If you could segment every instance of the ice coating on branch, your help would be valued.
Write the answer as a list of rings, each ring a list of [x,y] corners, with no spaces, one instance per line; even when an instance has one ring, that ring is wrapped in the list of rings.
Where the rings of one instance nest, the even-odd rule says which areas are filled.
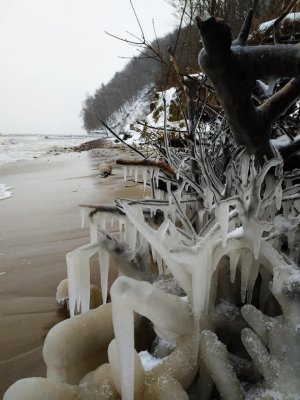
[[[191,282],[191,277],[183,266],[176,261],[177,256],[172,254],[171,250],[176,248],[176,246],[180,244],[180,239],[171,221],[168,218],[164,221],[158,230],[151,228],[146,222],[142,221],[141,216],[138,215],[137,209],[124,203],[123,208],[126,212],[127,217],[131,223],[135,225],[136,228],[140,233],[155,250],[164,261],[169,269],[181,284],[186,293],[190,296],[192,291]],[[167,233],[170,229],[173,234],[173,236]]]
[[[103,304],[106,304],[107,300],[108,286],[108,282],[109,262],[109,253],[100,247],[99,250],[99,255],[100,275],[101,282],[102,300]]]
[[[201,332],[200,341],[200,346],[203,360],[215,383],[221,395],[222,399],[239,400],[243,399],[242,389],[231,364],[228,358],[228,355],[226,347],[223,343],[218,340],[217,336],[213,332],[206,330]]]

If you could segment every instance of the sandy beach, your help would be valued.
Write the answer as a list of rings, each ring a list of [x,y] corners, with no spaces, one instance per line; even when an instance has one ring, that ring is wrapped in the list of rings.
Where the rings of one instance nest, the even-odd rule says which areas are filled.
[[[142,186],[132,182],[124,183],[122,169],[114,168],[112,176],[102,179],[94,165],[102,161],[110,161],[124,156],[124,150],[116,149],[103,149],[99,159],[92,159],[87,152],[47,156],[37,160],[16,162],[0,166],[0,182],[12,187],[13,194],[11,198],[0,201],[0,376],[0,394],[1,398],[7,387],[20,378],[35,376],[45,376],[45,367],[42,357],[42,348],[44,339],[49,329],[64,317],[58,309],[55,299],[56,288],[59,282],[66,277],[66,268],[65,257],[66,253],[89,241],[89,228],[81,229],[80,222],[79,204],[112,204],[115,197],[125,197],[136,198],[144,196]]]

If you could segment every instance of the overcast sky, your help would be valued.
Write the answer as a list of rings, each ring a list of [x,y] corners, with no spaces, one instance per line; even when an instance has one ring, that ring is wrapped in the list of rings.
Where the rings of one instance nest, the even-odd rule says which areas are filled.
[[[93,94],[100,84],[108,82],[117,70],[121,70],[124,64],[129,61],[119,58],[137,54],[136,49],[106,35],[105,30],[118,36],[130,38],[126,31],[139,35],[139,29],[128,0],[0,0],[0,133],[83,134],[80,112],[82,104],[88,93]],[[177,23],[170,5],[164,0],[132,0],[147,38],[150,42],[154,38],[152,19],[159,37],[173,30]]]

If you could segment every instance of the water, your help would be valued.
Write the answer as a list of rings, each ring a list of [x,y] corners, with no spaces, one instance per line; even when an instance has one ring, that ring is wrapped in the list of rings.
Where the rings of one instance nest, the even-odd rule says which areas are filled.
[[[55,150],[60,151],[67,151],[68,148],[79,145],[88,141],[100,138],[104,136],[100,134],[66,136],[58,135],[44,136],[46,135],[4,135],[0,134],[0,166],[7,163],[16,162],[22,160],[30,160],[50,153]],[[9,187],[4,183],[0,181],[0,200],[9,198],[12,194],[11,187]]]
[[[41,135],[0,135],[0,165],[6,163],[37,158],[40,156],[48,154],[52,150],[56,149],[58,150],[79,145],[90,140],[93,140],[102,137],[100,134],[96,135],[83,135],[65,136],[59,135],[55,136],[53,135],[49,136]]]

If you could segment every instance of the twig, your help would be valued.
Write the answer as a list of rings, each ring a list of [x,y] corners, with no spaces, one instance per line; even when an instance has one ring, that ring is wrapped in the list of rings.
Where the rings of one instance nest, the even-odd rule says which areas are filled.
[[[139,160],[119,159],[117,159],[116,162],[117,165],[130,166],[140,166],[158,168],[160,169],[164,172],[173,177],[176,177],[176,173],[174,171],[168,164],[161,161],[156,161],[147,159]]]
[[[108,126],[104,121],[100,120],[100,124],[101,122],[105,128],[114,136],[125,145],[140,155],[144,158],[145,158],[144,154],[142,153],[137,149],[127,143],[122,139],[109,127]]]

